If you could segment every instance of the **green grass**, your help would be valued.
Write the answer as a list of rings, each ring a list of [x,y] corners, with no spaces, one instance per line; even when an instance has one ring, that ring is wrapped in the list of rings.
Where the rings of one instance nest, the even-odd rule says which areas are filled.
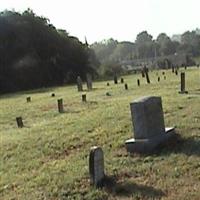
[[[162,81],[157,82],[156,71],[150,73],[151,84],[147,84],[140,74],[125,76],[124,81],[128,83],[129,91],[125,90],[122,84],[115,85],[110,81],[110,86],[106,86],[106,82],[95,82],[93,91],[87,92],[87,103],[81,103],[81,93],[77,91],[76,86],[70,86],[23,92],[0,96],[0,130],[1,148],[0,155],[1,159],[0,172],[0,199],[10,200],[19,199],[46,199],[50,200],[61,199],[174,199],[200,199],[200,80],[200,71],[196,68],[187,68],[186,73],[186,89],[190,92],[186,95],[178,94],[180,77],[172,74],[171,70],[165,71],[167,80],[163,79],[162,71],[158,71]],[[126,151],[124,143],[126,139],[131,138],[133,134],[129,103],[137,98],[149,95],[162,96],[163,106],[166,126],[176,126],[176,132],[180,134],[181,139],[168,145],[151,155],[129,155]],[[88,168],[88,158],[90,147],[95,145],[101,146],[104,152],[105,162],[105,171],[111,183],[103,188],[98,190],[90,186]],[[63,98],[65,113],[59,114],[57,110],[57,98]],[[18,115],[23,117],[25,127],[21,129],[17,127],[15,119]],[[31,96],[32,102],[26,103],[26,96]],[[139,76],[142,85],[138,87],[136,81]],[[56,93],[56,97],[51,97],[52,92]],[[111,96],[106,96],[106,92],[110,92]]]

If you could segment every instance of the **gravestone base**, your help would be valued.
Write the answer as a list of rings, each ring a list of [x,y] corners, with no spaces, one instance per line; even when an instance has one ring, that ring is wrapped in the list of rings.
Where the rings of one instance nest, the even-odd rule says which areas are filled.
[[[136,139],[132,138],[128,140],[127,139],[125,143],[127,151],[131,153],[136,153],[134,152],[141,153],[149,153],[153,151],[157,146],[166,142],[170,139],[175,136],[175,132],[173,127],[169,127],[171,128],[165,128],[165,132],[164,134],[160,134],[149,139]]]
[[[179,94],[188,94],[188,91],[179,91]]]

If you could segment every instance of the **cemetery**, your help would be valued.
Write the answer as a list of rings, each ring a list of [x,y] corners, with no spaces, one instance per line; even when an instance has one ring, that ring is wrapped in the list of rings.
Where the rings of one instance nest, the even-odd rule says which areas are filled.
[[[109,80],[95,82],[89,73],[86,77],[86,82],[81,76],[77,77],[77,84],[58,87],[45,88],[7,94],[0,96],[0,127],[1,149],[0,154],[1,160],[0,199],[94,199],[199,199],[200,195],[200,68],[195,67],[180,67],[175,74],[173,69],[148,71],[146,68],[139,73],[121,76],[117,74]]]

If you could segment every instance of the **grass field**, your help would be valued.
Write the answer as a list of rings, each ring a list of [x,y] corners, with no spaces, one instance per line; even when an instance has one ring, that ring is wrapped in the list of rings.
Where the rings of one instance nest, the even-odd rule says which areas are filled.
[[[156,71],[149,73],[152,84],[147,84],[144,78],[139,74],[124,76],[125,80],[128,84],[129,90],[125,90],[123,84],[114,85],[110,80],[110,86],[106,86],[106,82],[97,82],[93,83],[94,90],[87,92],[87,103],[81,103],[81,93],[77,91],[76,86],[69,86],[22,92],[0,96],[0,130],[1,148],[0,155],[1,159],[0,172],[0,199],[11,200],[24,200],[45,199],[50,200],[63,199],[137,199],[200,199],[200,69],[189,67],[186,71],[186,89],[190,92],[186,94],[179,94],[180,84],[180,76],[173,74],[171,70],[165,71],[167,81],[163,79],[162,71],[158,71],[161,81],[157,82]],[[163,106],[166,126],[176,126],[176,132],[181,136],[177,141],[168,144],[151,155],[129,155],[126,151],[124,142],[133,135],[130,111],[130,102],[137,98],[150,95],[162,96]],[[88,159],[90,148],[95,145],[101,146],[104,152],[105,166],[105,171],[111,183],[99,190],[91,187],[89,182]],[[65,113],[59,114],[57,110],[57,98],[63,98]],[[25,128],[17,128],[15,117],[22,116]],[[26,103],[26,96],[31,96],[32,102]],[[136,80],[140,77],[141,87],[137,87]],[[106,96],[106,92],[110,92],[111,96]],[[51,98],[52,91],[56,96]]]

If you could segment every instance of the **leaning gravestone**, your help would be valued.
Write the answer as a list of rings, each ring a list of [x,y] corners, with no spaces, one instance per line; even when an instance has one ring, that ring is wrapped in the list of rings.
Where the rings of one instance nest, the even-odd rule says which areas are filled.
[[[89,74],[87,74],[86,77],[87,86],[88,90],[92,90],[92,76]]]
[[[22,117],[16,117],[16,120],[18,128],[20,128],[24,127],[22,119]]]
[[[185,90],[185,73],[183,72],[181,72],[181,91],[178,92],[181,94],[187,93],[189,92]]]
[[[148,71],[149,71],[147,67],[145,65],[144,70],[144,72],[146,77],[147,83],[150,84],[150,79],[149,78]]]
[[[89,169],[90,179],[90,183],[96,187],[101,187],[103,185],[103,181],[105,176],[104,171],[104,158],[102,149],[99,147],[93,146],[95,147],[92,147],[90,152],[89,159]]]
[[[64,111],[63,103],[63,99],[59,99],[57,100],[58,104],[58,109],[59,113],[63,113]]]
[[[174,128],[165,128],[163,113],[161,98],[162,97],[151,96],[149,97],[144,97],[135,101],[130,104],[131,109],[132,121],[134,129],[134,138],[130,139],[125,142],[126,146],[128,152],[132,152],[149,153],[155,149],[159,144],[163,143],[173,136],[174,134]]]
[[[79,75],[77,78],[77,85],[78,91],[83,91],[82,81]]]

